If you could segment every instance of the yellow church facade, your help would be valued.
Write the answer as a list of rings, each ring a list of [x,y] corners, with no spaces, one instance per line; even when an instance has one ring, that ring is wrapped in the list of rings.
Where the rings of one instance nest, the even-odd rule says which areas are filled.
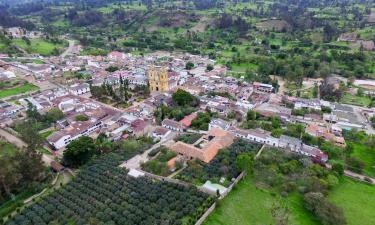
[[[151,67],[148,72],[148,76],[150,88],[151,91],[161,92],[165,92],[169,90],[168,79],[168,73],[165,67]]]

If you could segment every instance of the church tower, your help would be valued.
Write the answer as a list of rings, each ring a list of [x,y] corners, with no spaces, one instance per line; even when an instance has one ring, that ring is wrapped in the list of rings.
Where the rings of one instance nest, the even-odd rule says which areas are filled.
[[[168,79],[168,73],[165,67],[159,67],[161,66],[154,67],[154,66],[150,68],[148,72],[148,77],[151,91],[161,92],[165,92],[169,90]]]

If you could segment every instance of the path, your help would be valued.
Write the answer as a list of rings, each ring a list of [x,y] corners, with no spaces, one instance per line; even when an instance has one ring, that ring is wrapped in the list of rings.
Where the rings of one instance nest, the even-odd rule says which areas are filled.
[[[368,177],[361,174],[356,173],[348,170],[344,170],[344,175],[351,178],[364,182],[368,183],[371,183],[365,180],[366,179],[372,180],[371,181],[372,186],[373,185],[375,185],[375,179],[373,178]],[[333,168],[332,167],[332,165],[328,164],[326,164],[326,167],[329,169]]]
[[[21,149],[27,146],[27,144],[22,140],[18,137],[10,133],[9,132],[2,129],[0,129],[0,136],[4,137],[7,141],[17,146],[17,147]],[[43,162],[48,166],[50,166],[50,164],[53,159],[49,156],[47,154],[43,154],[42,157]]]
[[[0,129],[0,136],[1,136],[7,140],[9,142],[15,145],[19,148],[23,148],[27,146],[26,143],[19,138],[10,133],[9,132],[2,129]]]
[[[263,145],[254,158],[255,159],[256,159],[260,156],[264,149],[266,145]]]
[[[139,154],[128,160],[124,162],[119,166],[121,167],[125,167],[128,169],[140,169],[141,164],[148,161],[149,160],[148,153],[157,148],[158,148],[165,143],[173,139],[174,139],[177,134],[178,133],[172,132],[169,135],[162,140],[154,145],[143,153],[141,154]]]
[[[62,58],[64,58],[73,50],[75,42],[74,40],[68,40],[69,44],[68,48],[59,56]]]

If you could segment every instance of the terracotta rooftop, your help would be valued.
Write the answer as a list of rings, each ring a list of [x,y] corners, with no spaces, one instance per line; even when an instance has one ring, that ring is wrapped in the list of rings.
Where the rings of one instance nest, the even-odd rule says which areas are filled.
[[[181,154],[189,157],[198,159],[208,164],[217,154],[219,150],[229,146],[233,143],[235,137],[232,133],[216,128],[212,128],[205,137],[207,143],[201,148],[188,144],[184,143],[180,141],[176,143],[171,146],[171,150],[172,150]]]

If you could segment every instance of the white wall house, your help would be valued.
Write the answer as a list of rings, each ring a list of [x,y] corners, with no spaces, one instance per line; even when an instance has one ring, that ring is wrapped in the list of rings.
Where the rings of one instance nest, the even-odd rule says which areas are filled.
[[[75,95],[80,95],[90,92],[90,88],[89,84],[85,83],[81,84],[75,85],[69,87],[69,92]]]

